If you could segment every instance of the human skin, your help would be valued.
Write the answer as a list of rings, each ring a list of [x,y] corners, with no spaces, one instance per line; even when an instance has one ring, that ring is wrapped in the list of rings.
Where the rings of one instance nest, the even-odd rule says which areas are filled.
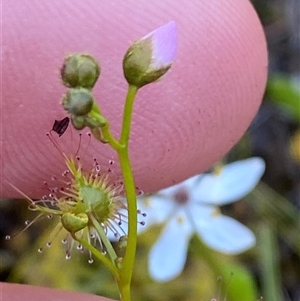
[[[46,301],[79,301],[111,301],[111,299],[75,292],[71,292],[46,288],[36,287],[28,285],[12,284],[4,283],[0,283],[1,301]]]
[[[122,73],[122,57],[133,41],[171,20],[175,20],[178,27],[178,52],[172,67],[161,81],[144,87],[139,92],[135,103],[130,144],[130,157],[137,186],[146,192],[153,192],[201,172],[223,156],[238,140],[246,130],[260,105],[267,77],[267,54],[264,34],[257,16],[250,3],[245,0],[229,0],[222,2],[215,0],[174,1],[170,0],[111,1],[81,0],[17,0],[3,2],[2,45],[1,152],[0,197],[20,197],[19,193],[8,184],[11,183],[32,198],[39,198],[46,193],[44,183],[54,175],[59,176],[65,168],[63,158],[45,134],[50,130],[55,119],[63,119],[66,115],[59,102],[66,91],[60,80],[59,70],[65,55],[71,52],[89,52],[99,60],[102,68],[101,76],[93,91],[103,113],[110,120],[112,132],[118,136],[122,118],[122,112],[127,85]],[[115,175],[119,175],[116,153],[107,146],[92,140],[86,148],[88,138],[84,137],[79,152],[85,163],[92,162],[95,156],[105,170],[110,159],[114,159],[116,163],[113,167]],[[69,155],[75,153],[77,148],[76,131],[68,129],[62,137],[56,139],[62,150]]]

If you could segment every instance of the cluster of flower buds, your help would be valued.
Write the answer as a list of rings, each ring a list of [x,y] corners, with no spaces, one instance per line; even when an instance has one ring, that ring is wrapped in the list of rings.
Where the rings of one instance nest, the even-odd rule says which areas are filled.
[[[97,81],[101,70],[97,61],[89,54],[71,54],[65,58],[64,63],[61,69],[61,76],[63,83],[66,87],[70,88],[64,96],[62,100],[62,104],[64,108],[71,116],[71,121],[74,127],[78,130],[80,130],[87,126],[92,129],[100,127],[106,124],[106,121],[101,114],[96,104],[92,93],[92,89]]]
[[[70,89],[64,96],[62,100],[62,104],[64,108],[71,116],[71,122],[76,129],[80,130],[87,126],[90,128],[94,136],[103,142],[101,135],[101,128],[108,124],[107,120],[103,117],[95,101],[92,90],[100,75],[101,70],[99,64],[90,54],[71,54],[67,56],[61,69],[61,76],[63,84]],[[171,21],[166,24],[158,28],[132,44],[127,51],[123,59],[123,68],[124,76],[130,86],[134,86],[138,89],[161,78],[170,68],[177,51],[177,29],[175,21]]]

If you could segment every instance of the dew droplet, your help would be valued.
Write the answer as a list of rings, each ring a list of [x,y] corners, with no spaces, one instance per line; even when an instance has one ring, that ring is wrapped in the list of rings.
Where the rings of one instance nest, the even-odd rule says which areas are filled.
[[[30,210],[35,211],[37,208],[38,207],[34,204],[30,204],[28,207]]]
[[[61,242],[64,244],[68,243],[67,242],[67,239],[65,238],[64,240],[63,238]]]
[[[52,214],[48,214],[47,217],[48,219],[52,219],[53,215]]]
[[[10,240],[11,238],[11,236],[10,235],[6,235],[5,238],[5,240]]]
[[[89,264],[92,264],[94,261],[91,257],[88,261]]]
[[[71,257],[71,255],[69,251],[66,251],[66,260],[69,260]]]
[[[66,169],[62,174],[63,177],[66,177],[68,173],[68,171]]]
[[[28,220],[27,219],[24,223],[26,226],[29,225],[30,221]]]
[[[39,248],[38,251],[40,253],[44,252],[43,251],[43,248]]]
[[[50,248],[52,244],[51,242],[47,242],[46,244],[48,248]]]
[[[59,189],[56,185],[56,187],[52,187],[51,190],[51,192],[55,194],[56,193],[60,190]]]

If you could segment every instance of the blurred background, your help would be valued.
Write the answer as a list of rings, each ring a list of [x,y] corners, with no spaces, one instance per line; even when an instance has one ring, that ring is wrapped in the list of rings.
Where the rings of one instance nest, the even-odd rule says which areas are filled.
[[[149,278],[147,271],[147,262],[149,250],[159,235],[160,227],[153,228],[140,235],[133,281],[133,300],[146,301],[209,301],[214,297],[219,301],[256,301],[262,296],[264,301],[300,301],[300,0],[252,0],[264,27],[269,49],[269,78],[266,91],[262,105],[254,121],[245,135],[224,160],[229,162],[253,156],[261,156],[266,162],[266,171],[260,184],[240,202],[222,207],[222,212],[237,219],[253,230],[257,238],[256,247],[238,256],[227,256],[211,250],[202,245],[195,236],[190,243],[186,266],[182,274],[174,280],[163,284],[156,283]],[[27,210],[27,201],[0,199],[0,280],[89,292],[118,299],[118,291],[113,279],[109,272],[99,263],[87,264],[88,255],[74,252],[71,260],[65,260],[65,246],[60,243],[61,238],[57,238],[51,248],[40,254],[36,251],[49,237],[49,221],[38,222],[15,238],[9,241],[4,240],[6,235],[20,232],[24,227],[24,220],[33,220],[36,214]]]

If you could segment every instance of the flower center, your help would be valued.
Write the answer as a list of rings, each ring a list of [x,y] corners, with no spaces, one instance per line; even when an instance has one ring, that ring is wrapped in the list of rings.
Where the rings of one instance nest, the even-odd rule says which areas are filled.
[[[187,190],[182,188],[183,189],[180,189],[176,192],[175,193],[173,197],[174,197],[175,202],[177,202],[179,204],[185,204],[187,203],[189,199],[189,195]]]

